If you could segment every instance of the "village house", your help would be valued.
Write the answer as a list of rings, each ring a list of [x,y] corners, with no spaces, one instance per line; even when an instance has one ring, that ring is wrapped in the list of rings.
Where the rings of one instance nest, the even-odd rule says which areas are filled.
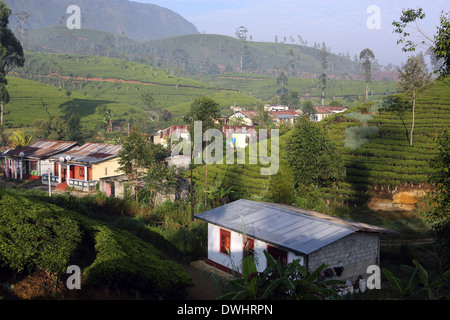
[[[281,110],[278,110],[274,111],[269,111],[269,115],[273,117],[274,118],[277,125],[286,124],[294,125],[295,121],[300,115],[297,111],[291,110],[285,110],[287,111]]]
[[[270,105],[265,105],[264,108],[264,110],[269,112],[272,111],[287,111],[289,110],[289,106],[279,105],[274,106]]]
[[[316,113],[312,121],[321,121],[326,118],[332,115],[346,111],[349,108],[344,107],[324,106],[315,106]]]
[[[7,178],[12,178],[22,180],[39,180],[44,175],[48,175],[48,170],[50,170],[50,174],[54,175],[54,167],[50,158],[56,154],[69,150],[78,145],[76,142],[45,140],[39,140],[25,147],[18,148],[4,152],[3,157],[3,164],[4,176]]]
[[[251,126],[253,126],[257,124],[258,111],[248,110],[244,110],[236,112],[235,113],[228,117],[228,122],[229,124],[233,123],[233,120],[237,122],[241,122],[242,125]]]
[[[83,145],[75,147],[65,152],[54,155],[50,159],[54,164],[54,175],[50,178],[57,183],[57,189],[65,189],[70,186],[82,191],[89,191],[94,189],[101,178],[117,175],[118,167],[119,169],[118,156],[119,152],[123,149],[121,145],[112,145],[96,143],[87,143]],[[41,182],[48,185],[48,177]]]
[[[222,131],[227,141],[231,141],[234,149],[238,149],[247,147],[247,146],[253,138],[255,142],[257,137],[257,132],[256,127],[250,126],[222,126]]]
[[[266,251],[282,264],[286,265],[297,260],[309,270],[314,270],[324,263],[328,265],[327,274],[332,276],[336,279],[354,281],[360,276],[364,277],[368,266],[380,264],[380,234],[392,232],[383,228],[342,219],[286,205],[258,202],[241,199],[223,206],[197,214],[195,218],[208,223],[208,249],[206,263],[222,270],[230,272],[241,265],[242,259],[249,254],[254,256],[258,272],[263,272],[268,264],[263,251]]]
[[[170,127],[159,131],[153,136],[153,144],[159,144],[166,148],[169,148],[172,140],[180,141],[183,139],[188,140],[190,139],[189,130],[189,125],[174,125]]]

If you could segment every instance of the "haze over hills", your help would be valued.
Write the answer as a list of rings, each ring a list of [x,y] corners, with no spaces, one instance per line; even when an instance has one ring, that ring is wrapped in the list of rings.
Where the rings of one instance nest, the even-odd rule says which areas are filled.
[[[156,5],[139,3],[126,0],[97,0],[93,1],[87,0],[6,0],[5,2],[11,10],[13,15],[23,12],[26,12],[30,15],[25,28],[32,29],[58,25],[66,25],[67,18],[71,15],[66,13],[67,9],[70,5],[75,5],[79,6],[81,10],[82,28],[87,28],[96,29],[126,36],[137,41],[145,41],[178,35],[191,34],[199,33],[196,27],[180,15],[168,9]],[[14,30],[19,25],[15,16],[10,16],[10,28]]]

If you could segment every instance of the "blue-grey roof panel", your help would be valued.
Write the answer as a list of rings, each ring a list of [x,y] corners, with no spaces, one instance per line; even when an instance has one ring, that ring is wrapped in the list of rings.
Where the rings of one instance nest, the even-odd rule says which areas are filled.
[[[242,233],[246,233],[250,237],[289,249],[293,251],[305,254],[309,254],[325,246],[359,230],[355,227],[319,218],[306,214],[271,205],[266,203],[244,200],[239,200],[232,203],[196,215],[197,218],[222,227]]]

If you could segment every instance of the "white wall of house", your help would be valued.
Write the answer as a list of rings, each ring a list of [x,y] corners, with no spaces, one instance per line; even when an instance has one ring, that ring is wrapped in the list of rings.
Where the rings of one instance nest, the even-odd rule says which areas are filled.
[[[366,279],[368,275],[366,273],[367,268],[372,265],[379,265],[379,233],[359,233],[357,232],[332,243],[308,255],[308,269],[313,271],[323,263],[327,264],[330,268],[343,267],[343,273],[339,276],[334,276],[333,279],[338,279],[355,281],[360,276]],[[244,235],[212,224],[208,224],[208,259],[227,268],[240,272],[242,271],[243,247]],[[259,240],[255,240],[254,250],[258,272],[263,272],[267,266],[267,260],[263,252],[268,250],[268,244]],[[230,250],[230,254],[225,254],[220,252],[220,229],[226,230],[231,232]],[[292,252],[287,251],[287,262],[288,264],[298,259],[303,266],[305,263],[305,257]]]
[[[39,161],[40,166],[39,170],[40,176],[41,176],[48,173],[48,169],[50,169],[51,175],[55,176],[54,167],[54,163],[49,161],[50,160],[41,160],[43,161]]]
[[[212,224],[208,224],[208,259],[227,268],[238,272],[242,272],[242,260],[244,256],[244,233],[239,233],[222,228]],[[257,267],[257,272],[263,272],[267,266],[267,260],[263,252],[268,250],[268,244],[262,241],[254,239],[254,246],[255,260]],[[220,230],[222,229],[226,230],[231,232],[230,250],[230,254],[225,254],[220,252]],[[304,264],[304,257],[291,252],[287,252],[288,256],[287,259],[289,264],[295,260],[300,260],[300,264]]]

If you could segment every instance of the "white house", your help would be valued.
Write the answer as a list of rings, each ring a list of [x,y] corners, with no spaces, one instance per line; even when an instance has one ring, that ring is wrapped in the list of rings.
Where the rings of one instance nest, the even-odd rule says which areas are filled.
[[[360,275],[364,278],[368,265],[379,265],[380,243],[380,234],[392,231],[374,226],[341,219],[318,213],[290,206],[244,200],[239,200],[229,204],[198,214],[194,218],[208,222],[208,250],[206,263],[229,272],[239,267],[245,255],[250,254],[254,256],[258,272],[263,272],[267,266],[264,249],[284,265],[297,260],[309,270],[314,270],[325,262],[329,267],[326,271],[337,279],[355,281]]]
[[[324,106],[314,106],[316,113],[314,117],[313,121],[320,121],[332,115],[346,111],[349,108],[344,107]]]
[[[257,132],[256,127],[250,126],[222,126],[222,132],[227,140],[232,142],[234,148],[236,149],[245,148],[253,139],[257,139]]]
[[[284,124],[288,124],[292,125],[296,122],[295,121],[300,115],[297,111],[289,110],[286,111],[282,110],[277,110],[273,111],[270,111],[269,114],[271,116],[275,119],[277,125]]]
[[[241,110],[243,111],[238,111],[228,117],[229,123],[233,123],[233,120],[242,122],[241,125],[251,126],[255,125],[257,123],[258,111],[250,110]]]

